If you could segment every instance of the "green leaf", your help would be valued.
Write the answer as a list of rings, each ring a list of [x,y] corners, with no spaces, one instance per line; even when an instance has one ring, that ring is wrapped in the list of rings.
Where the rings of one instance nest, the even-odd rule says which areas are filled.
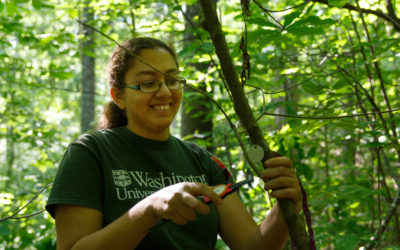
[[[59,79],[63,79],[63,80],[72,78],[74,75],[74,73],[72,72],[58,71],[54,71],[50,73],[52,74],[51,75]]]
[[[291,24],[295,18],[299,17],[301,13],[302,12],[293,12],[285,16],[284,17],[284,22],[283,26],[285,26],[285,27]]]
[[[56,36],[52,35],[48,36],[44,36],[41,40],[40,38],[40,42],[39,42],[41,46],[45,46],[49,44]]]
[[[204,42],[203,44],[202,42],[201,48],[206,52],[212,52],[214,49],[214,47],[212,43],[210,42]]]
[[[42,2],[39,0],[32,0],[32,5],[34,9],[39,10],[42,6]]]
[[[345,6],[348,2],[348,0],[328,0],[328,4],[335,7],[339,7],[340,8]]]
[[[184,2],[188,5],[192,5],[196,3],[198,1],[196,0],[185,0]]]
[[[348,86],[348,84],[345,80],[341,79],[335,83],[332,88],[333,89],[337,90],[338,89],[344,88],[344,87]]]
[[[336,21],[330,18],[324,19],[319,18],[321,17],[315,16],[309,16],[301,19],[292,24],[292,26],[299,26],[304,24],[308,24],[313,26],[317,26],[328,25],[336,24]]]
[[[366,146],[370,148],[378,148],[382,146],[383,144],[384,143],[376,142],[368,142],[370,143],[366,143]]]
[[[12,2],[15,4],[18,4],[27,3],[31,0],[13,0]]]
[[[275,24],[266,20],[267,19],[257,17],[255,18],[251,18],[247,20],[247,23],[252,24],[257,24],[264,27],[269,27],[276,28],[280,29],[278,28],[280,27]]]
[[[313,177],[313,171],[308,165],[304,164],[299,164],[298,167],[297,171],[299,175],[303,175],[309,182]]]
[[[334,120],[335,124],[343,129],[353,130],[358,127],[360,127],[359,123],[355,120],[350,118],[344,118],[340,119]]]
[[[335,241],[335,249],[355,249],[357,246],[359,242],[358,238],[356,235],[352,234],[347,234],[343,235],[338,235]]]
[[[293,27],[291,26],[287,28],[287,31],[292,34],[296,36],[310,35],[323,34],[324,32],[324,30],[322,28],[318,27],[306,27],[308,26],[300,27]]]
[[[319,84],[314,81],[309,81],[302,85],[302,86],[305,91],[313,95],[315,95],[319,94],[324,93],[323,87]]]

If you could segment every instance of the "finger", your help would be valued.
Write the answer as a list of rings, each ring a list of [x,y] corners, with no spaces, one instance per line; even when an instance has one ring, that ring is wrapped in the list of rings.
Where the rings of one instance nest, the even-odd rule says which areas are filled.
[[[293,168],[293,165],[291,159],[287,157],[275,157],[265,161],[264,160],[264,164],[265,168],[271,168],[279,166],[283,166],[289,168]]]
[[[210,186],[200,183],[190,183],[191,191],[190,193],[195,197],[204,195],[217,205],[220,205],[222,202],[222,200],[220,196],[214,192],[212,188]]]
[[[198,199],[190,195],[186,195],[188,196],[184,196],[184,201],[186,205],[195,211],[201,214],[208,214],[209,212],[210,211],[208,206]]]
[[[176,224],[180,225],[184,225],[188,223],[190,221],[188,220],[182,216],[179,212],[175,211],[175,212],[170,214],[168,219],[172,221]]]
[[[265,190],[273,190],[285,188],[292,188],[296,190],[300,190],[299,185],[297,179],[290,177],[280,177],[272,179],[271,179],[266,182],[265,182],[264,186]]]
[[[160,216],[165,219],[170,220],[171,220],[175,223],[181,225],[185,224],[189,221],[194,220],[196,215],[195,214],[193,210],[184,203],[183,198],[180,193],[179,195],[175,196],[180,198],[175,198],[166,203],[165,204],[165,208],[160,212]]]
[[[192,208],[186,205],[187,204],[183,204],[180,206],[178,206],[175,208],[178,214],[187,221],[191,221],[195,219],[196,217],[196,215]]]
[[[271,196],[278,199],[285,198],[287,198],[292,200],[296,203],[294,204],[299,204],[302,198],[301,192],[298,191],[298,190],[291,188],[284,188],[286,189],[281,189],[275,190],[270,193]]]
[[[268,181],[270,179],[279,177],[283,176],[295,178],[297,179],[297,176],[293,168],[289,168],[280,166],[281,167],[268,168],[262,171],[262,178],[264,181]]]

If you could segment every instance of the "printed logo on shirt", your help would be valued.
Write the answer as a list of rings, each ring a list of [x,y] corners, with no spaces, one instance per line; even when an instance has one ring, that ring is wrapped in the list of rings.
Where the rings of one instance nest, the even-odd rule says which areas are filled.
[[[208,184],[205,178],[205,174],[199,175],[186,175],[188,176],[176,175],[173,171],[170,175],[166,175],[164,172],[160,172],[155,176],[151,176],[148,172],[140,171],[112,170],[114,180],[116,195],[119,200],[136,199],[142,199],[150,195],[154,192],[167,186],[175,184],[181,182],[198,182]]]
[[[126,187],[133,183],[129,175],[128,171],[124,170],[112,170],[112,171],[114,182],[115,185],[121,187]]]

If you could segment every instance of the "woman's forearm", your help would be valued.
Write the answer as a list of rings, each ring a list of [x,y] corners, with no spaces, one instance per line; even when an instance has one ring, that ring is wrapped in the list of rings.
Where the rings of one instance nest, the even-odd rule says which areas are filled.
[[[73,249],[133,249],[139,244],[148,233],[151,228],[156,224],[159,218],[153,214],[150,207],[145,203],[150,202],[145,199],[137,204],[119,218],[100,230],[84,237],[77,241],[72,248]]]
[[[288,233],[288,229],[285,222],[280,210],[278,203],[276,203],[265,220],[261,224],[256,232],[250,238],[246,245],[246,249],[270,249],[268,250],[275,249],[283,249],[288,239],[289,234]]]

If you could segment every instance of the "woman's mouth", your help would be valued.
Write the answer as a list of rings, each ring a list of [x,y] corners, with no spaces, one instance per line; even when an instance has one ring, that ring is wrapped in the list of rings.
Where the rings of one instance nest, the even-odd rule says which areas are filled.
[[[169,110],[171,108],[171,104],[158,104],[156,105],[151,105],[151,108],[154,110],[158,111],[162,111]]]

